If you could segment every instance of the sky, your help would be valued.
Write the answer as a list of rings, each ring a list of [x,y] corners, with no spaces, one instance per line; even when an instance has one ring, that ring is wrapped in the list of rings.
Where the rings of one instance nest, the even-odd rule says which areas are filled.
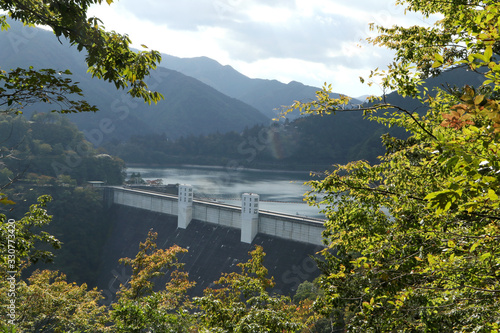
[[[88,14],[100,17],[106,29],[129,35],[136,48],[142,44],[166,54],[181,57],[194,57],[205,56],[213,59],[224,65],[229,65],[243,74],[252,78],[275,79],[285,83],[296,81],[320,88],[325,83],[332,84],[333,91],[355,97],[370,94],[380,95],[383,91],[377,86],[369,87],[358,80],[360,76],[367,78],[372,69],[385,67],[393,58],[392,53],[385,49],[369,45],[364,39],[377,34],[369,30],[370,23],[386,26],[401,25],[428,25],[416,14],[404,15],[404,7],[394,5],[394,0],[181,0],[120,0],[108,6],[104,0],[102,5],[92,7]]]

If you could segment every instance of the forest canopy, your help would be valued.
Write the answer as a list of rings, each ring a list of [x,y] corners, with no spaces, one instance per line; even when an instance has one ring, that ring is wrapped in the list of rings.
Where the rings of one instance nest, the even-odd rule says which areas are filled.
[[[311,204],[324,203],[326,218],[324,240],[326,247],[318,264],[323,273],[317,282],[303,286],[295,305],[289,297],[268,294],[267,290],[274,282],[263,265],[264,249],[254,248],[248,261],[239,265],[241,272],[222,275],[200,298],[188,298],[185,293],[192,286],[176,256],[187,251],[181,248],[157,249],[154,232],[142,243],[136,257],[121,260],[133,270],[132,278],[120,288],[118,301],[109,308],[99,307],[100,293],[66,281],[65,276],[57,272],[37,271],[28,280],[19,282],[19,298],[28,301],[19,310],[25,317],[20,330],[75,331],[95,331],[138,332],[144,331],[241,332],[310,332],[333,331],[335,326],[343,332],[498,332],[500,328],[500,180],[499,138],[500,128],[500,64],[498,56],[500,41],[500,4],[495,0],[444,1],[396,0],[408,10],[441,17],[433,26],[391,27],[373,26],[380,34],[370,42],[395,51],[395,58],[386,71],[375,71],[364,81],[371,84],[374,79],[385,90],[418,99],[428,110],[421,115],[401,104],[390,104],[383,97],[370,97],[372,104],[347,112],[362,112],[367,120],[404,129],[406,137],[382,136],[386,152],[374,164],[363,160],[335,166],[323,180],[311,182],[312,190],[307,197]],[[10,11],[12,17],[35,23],[48,20],[57,35],[66,36],[83,48],[96,31],[83,14],[91,2],[81,1],[58,7],[42,2],[27,2],[41,11],[41,20],[15,1],[1,1],[0,8]],[[19,223],[16,236],[24,241],[17,249],[21,259],[35,262],[51,254],[33,248],[37,239],[57,247],[60,243],[50,235],[29,233],[31,225],[47,225],[51,218],[43,208],[49,199],[42,197]],[[445,86],[432,92],[422,85],[423,79],[459,68],[476,72],[483,77],[481,85]],[[311,103],[296,102],[290,109],[299,109],[306,114],[329,114],[345,112],[349,97],[331,98],[328,86]],[[113,81],[128,76],[126,68],[134,62],[119,66],[116,72],[110,67],[115,65],[90,48],[88,62],[94,74]],[[153,291],[154,278],[168,272],[172,279],[158,292]],[[8,239],[10,223],[2,216],[2,238]],[[115,43],[114,35],[105,35],[95,43]],[[5,279],[0,282],[5,299],[11,284]],[[131,93],[144,97],[139,83],[132,86]],[[2,258],[2,273],[8,271],[9,257]],[[72,28],[80,29],[82,23],[83,35],[74,34]],[[49,147],[41,143],[37,149],[48,151]],[[77,26],[70,22],[73,15]]]
[[[500,321],[500,223],[500,167],[499,150],[500,116],[499,101],[500,81],[499,44],[500,6],[497,1],[410,1],[396,1],[407,6],[407,10],[422,13],[425,17],[437,13],[441,18],[431,27],[372,27],[380,33],[371,43],[395,50],[395,58],[386,71],[374,71],[365,82],[377,82],[387,91],[396,90],[400,96],[417,97],[429,110],[421,116],[405,105],[390,104],[382,97],[370,97],[374,105],[360,109],[368,120],[405,129],[409,136],[401,138],[385,135],[382,140],[387,152],[374,165],[360,160],[336,166],[324,180],[311,182],[313,189],[308,198],[314,204],[317,194],[322,194],[327,220],[324,236],[328,248],[320,265],[323,271],[320,284],[325,293],[315,304],[315,309],[327,316],[335,316],[348,332],[498,332]],[[474,87],[473,83],[458,87],[451,84],[431,92],[422,85],[423,79],[460,68],[482,74],[482,85]],[[333,99],[329,97],[329,88],[317,94],[317,100],[309,103],[296,102],[292,107],[307,113],[321,114],[340,113],[349,98]]]
[[[27,25],[41,25],[49,27],[54,33],[56,39],[65,38],[80,51],[85,51],[85,61],[92,76],[114,84],[117,89],[126,89],[131,96],[141,98],[148,103],[157,102],[163,98],[158,92],[150,91],[144,80],[162,59],[158,51],[145,51],[135,52],[130,49],[131,40],[125,35],[121,35],[113,31],[106,31],[98,17],[88,17],[87,12],[90,6],[94,4],[102,4],[103,0],[84,0],[67,2],[30,0],[26,1],[10,0],[0,1],[0,10],[8,14],[0,14],[0,30],[7,30],[9,26],[7,18],[19,21]],[[21,108],[28,103],[39,102],[61,104],[60,112],[66,113],[71,112],[96,111],[95,107],[90,106],[85,100],[76,101],[69,99],[68,94],[81,95],[81,91],[76,84],[72,83],[69,77],[60,78],[60,75],[70,75],[70,71],[60,72],[50,69],[33,70],[32,68],[18,68],[8,72],[4,69],[0,69],[0,80],[4,85],[0,90],[0,106],[4,106]],[[106,0],[108,5],[112,4],[113,0]]]

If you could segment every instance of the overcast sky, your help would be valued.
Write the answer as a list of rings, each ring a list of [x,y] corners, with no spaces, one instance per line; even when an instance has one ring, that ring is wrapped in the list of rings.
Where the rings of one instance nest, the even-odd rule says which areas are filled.
[[[379,87],[370,88],[360,83],[359,76],[367,76],[372,68],[387,66],[393,56],[386,50],[368,45],[363,40],[374,33],[369,31],[369,22],[387,26],[425,24],[417,15],[404,15],[404,8],[393,6],[395,0],[183,0],[120,0],[109,6],[105,4],[91,8],[90,14],[101,18],[106,28],[129,35],[136,47],[142,44],[166,54],[182,57],[208,56],[224,65],[229,65],[245,75],[253,78],[276,79],[285,83],[295,80],[309,85],[320,87],[326,82],[333,85],[334,91],[355,97],[366,94],[381,94]]]

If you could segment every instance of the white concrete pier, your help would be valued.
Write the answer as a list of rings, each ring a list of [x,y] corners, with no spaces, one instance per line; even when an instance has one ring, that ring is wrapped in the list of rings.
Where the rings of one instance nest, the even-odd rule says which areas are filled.
[[[178,228],[186,229],[192,219],[193,213],[193,188],[191,185],[179,184],[178,201]]]
[[[136,189],[114,186],[105,187],[105,196],[109,204],[123,205],[176,216],[178,217],[178,228],[186,229],[193,218],[200,221],[238,229],[241,231],[241,241],[245,243],[251,243],[256,235],[260,233],[281,238],[323,246],[321,233],[324,229],[323,220],[279,213],[259,210],[259,194],[245,193],[242,197],[242,207],[210,201],[200,200],[193,198],[193,189],[191,185],[179,185],[179,196],[146,190]]]
[[[241,242],[248,243],[252,243],[253,239],[254,239],[258,232],[259,212],[259,195],[252,193],[245,193],[242,195],[241,216]]]

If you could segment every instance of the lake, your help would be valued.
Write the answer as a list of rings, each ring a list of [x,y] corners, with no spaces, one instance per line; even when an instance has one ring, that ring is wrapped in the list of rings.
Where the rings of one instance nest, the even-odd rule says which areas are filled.
[[[313,178],[306,172],[277,171],[248,169],[230,170],[224,168],[195,166],[183,166],[181,167],[157,168],[127,167],[127,178],[133,173],[140,173],[143,179],[148,180],[162,179],[163,184],[191,184],[194,188],[195,196],[212,199],[229,204],[240,206],[242,193],[259,193],[261,210],[268,210],[295,215],[324,218],[324,215],[320,213],[320,208],[310,206],[302,200],[304,194],[311,188],[303,183]]]

